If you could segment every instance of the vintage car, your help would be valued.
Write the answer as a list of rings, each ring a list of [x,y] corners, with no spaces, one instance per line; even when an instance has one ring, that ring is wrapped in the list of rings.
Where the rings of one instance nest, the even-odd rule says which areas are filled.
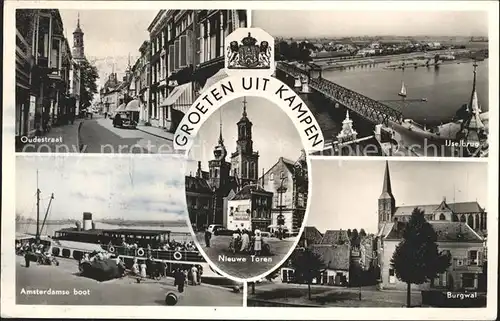
[[[120,113],[118,113],[114,116],[113,121],[113,126],[115,127],[122,128],[126,128],[135,129],[137,125],[137,123],[133,120],[129,118],[124,114]]]

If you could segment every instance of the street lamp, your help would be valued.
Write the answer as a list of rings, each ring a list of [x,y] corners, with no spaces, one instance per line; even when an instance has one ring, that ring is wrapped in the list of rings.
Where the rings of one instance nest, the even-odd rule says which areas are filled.
[[[283,238],[283,226],[285,223],[284,217],[282,213],[283,209],[282,198],[283,198],[283,194],[286,190],[287,189],[283,185],[287,178],[282,176],[280,186],[278,189],[278,193],[280,194],[279,214],[277,218],[277,223],[279,230],[279,239],[282,240]]]

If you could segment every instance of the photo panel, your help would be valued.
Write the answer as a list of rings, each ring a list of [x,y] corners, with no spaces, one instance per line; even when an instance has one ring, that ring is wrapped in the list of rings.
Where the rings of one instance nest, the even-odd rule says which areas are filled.
[[[246,96],[229,101],[204,122],[197,135],[188,157],[186,184],[186,196],[190,223],[200,249],[211,263],[229,276],[238,279],[252,279],[266,274],[282,262],[298,241],[306,213],[309,186],[307,158],[300,136],[295,125],[280,108],[266,98],[250,96]]]
[[[84,305],[109,306],[113,305],[138,306],[178,305],[183,306],[243,306],[242,285],[223,277],[209,265],[197,249],[186,222],[186,207],[184,191],[184,160],[176,156],[119,155],[112,157],[19,155],[16,159],[16,198],[15,269],[16,305]],[[151,171],[155,168],[171,169]]]
[[[310,199],[311,207],[303,234],[293,253],[284,264],[259,282],[249,287],[247,306],[290,307],[385,307],[486,308],[487,279],[495,274],[488,271],[488,207],[487,178],[488,164],[483,162],[464,162],[321,159],[311,159],[312,177],[314,189]]]
[[[488,88],[489,80],[488,11],[425,11],[379,10],[376,15],[371,11],[321,10],[279,10],[252,10],[252,26],[264,29],[275,38],[276,77],[303,94],[303,98],[320,124],[327,140],[326,149],[316,154],[329,156],[483,157],[487,157],[489,149],[489,105]]]

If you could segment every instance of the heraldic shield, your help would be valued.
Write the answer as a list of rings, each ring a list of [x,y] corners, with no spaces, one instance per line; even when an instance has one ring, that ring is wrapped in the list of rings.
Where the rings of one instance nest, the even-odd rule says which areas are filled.
[[[226,55],[226,69],[271,69],[273,58],[272,54],[274,49],[274,40],[265,33],[261,34],[258,32],[254,32],[249,28],[245,30],[246,36],[242,38],[230,37],[232,36],[236,36],[237,32],[235,32],[228,37],[226,43],[229,43]],[[262,39],[258,39],[253,35],[256,33],[263,37]],[[263,31],[259,29],[254,29],[253,31]],[[244,31],[238,29],[235,31]]]

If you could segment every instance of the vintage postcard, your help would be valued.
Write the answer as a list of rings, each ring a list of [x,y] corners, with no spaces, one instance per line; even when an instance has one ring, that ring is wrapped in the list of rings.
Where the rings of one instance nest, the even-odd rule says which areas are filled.
[[[427,319],[496,320],[498,268],[498,44],[499,3],[490,1],[436,1],[427,6],[417,1],[175,1],[7,1],[4,6],[3,95],[1,291],[2,317],[214,319]]]

